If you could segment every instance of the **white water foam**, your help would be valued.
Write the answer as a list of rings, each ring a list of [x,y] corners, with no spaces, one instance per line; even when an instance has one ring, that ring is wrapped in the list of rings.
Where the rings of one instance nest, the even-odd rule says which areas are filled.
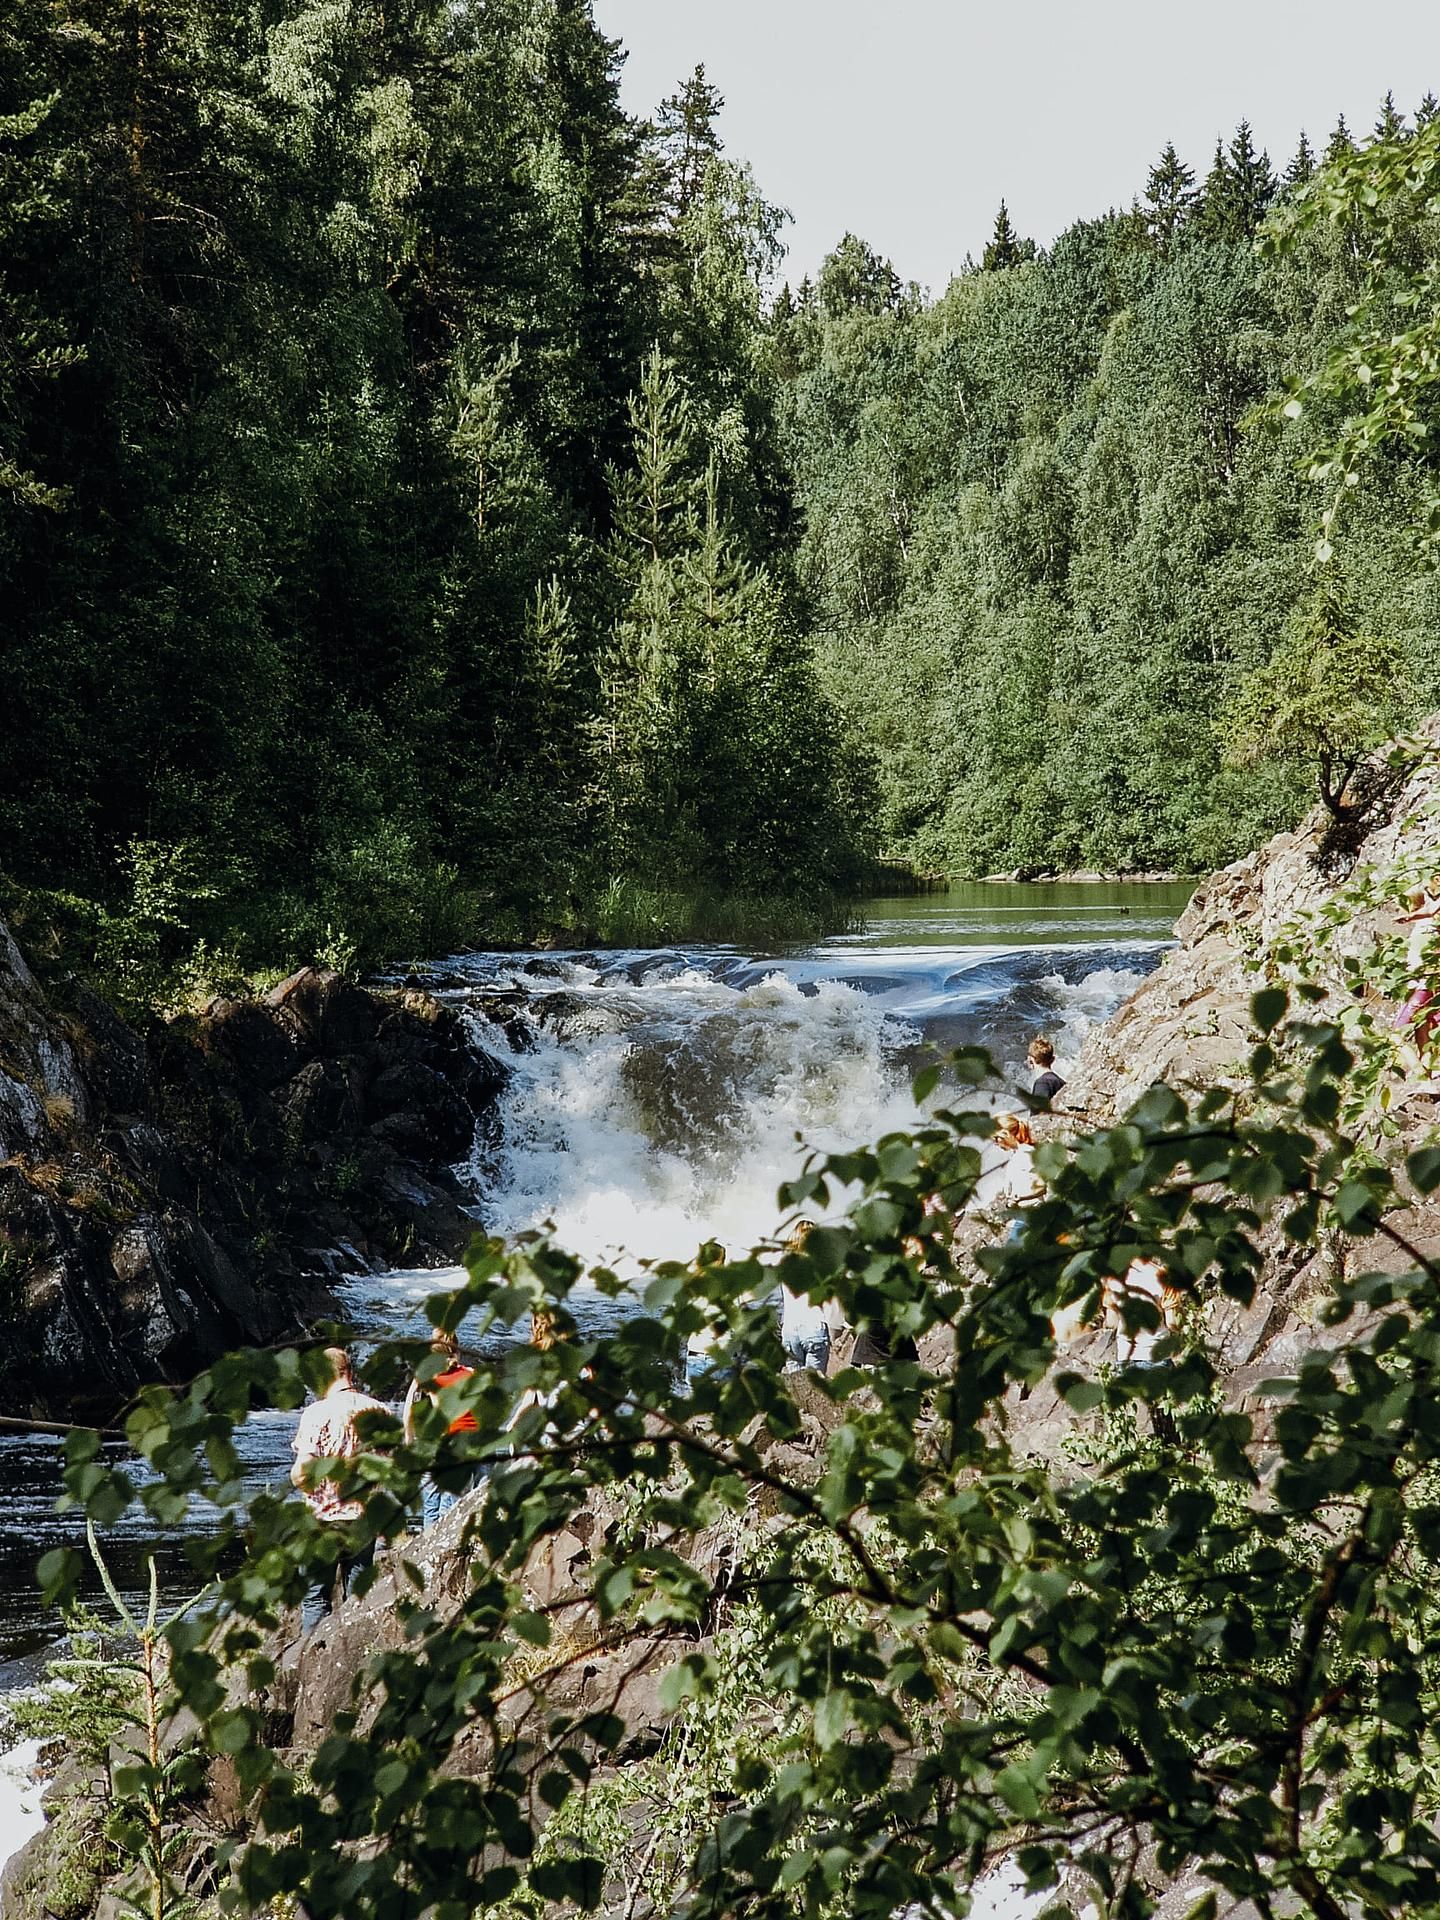
[[[834,979],[828,957],[766,964],[713,955],[706,966],[659,955],[624,972],[595,961],[558,961],[547,983],[503,973],[494,985],[525,988],[527,1012],[520,1032],[487,1019],[483,993],[471,1003],[475,1044],[502,1057],[511,1077],[501,1100],[498,1138],[481,1141],[469,1170],[488,1230],[505,1236],[552,1223],[559,1242],[592,1264],[689,1257],[707,1236],[738,1252],[773,1237],[782,1218],[776,1189],[800,1170],[806,1153],[847,1150],[918,1122],[909,1082],[931,1023],[968,1018],[1005,996],[1004,970],[1017,956],[1000,949],[948,955],[931,950],[846,957],[849,979]],[[1074,982],[1050,972],[1030,982],[1034,1029],[1042,1022],[1054,1035],[1062,1075],[1074,1061],[1086,1030],[1109,1013],[1142,976],[1104,966]],[[1021,1039],[1006,1040],[1011,1084],[1022,1084]]]
[[[42,1785],[37,1772],[40,1742],[28,1738],[0,1755],[0,1869],[45,1824],[45,1817],[40,1801]]]
[[[1095,1025],[1105,1021],[1140,984],[1144,976],[1131,970],[1106,967],[1088,974],[1078,982],[1068,983],[1057,975],[1045,975],[1038,983],[1053,1000],[1056,1012],[1047,1031],[1056,1051],[1056,1066],[1063,1079],[1075,1070],[1085,1037]]]
[[[917,1114],[896,1055],[920,1036],[865,993],[835,981],[821,981],[807,991],[778,971],[752,985],[735,988],[695,968],[618,993],[612,984],[595,991],[594,1018],[582,1014],[559,1033],[539,1022],[530,1051],[515,1051],[482,1019],[474,1024],[479,1042],[503,1053],[512,1076],[503,1099],[499,1143],[479,1148],[473,1174],[490,1231],[508,1235],[552,1221],[560,1242],[590,1262],[690,1256],[705,1236],[742,1250],[773,1234],[780,1218],[777,1186],[800,1169],[805,1149],[839,1150],[913,1123]]]

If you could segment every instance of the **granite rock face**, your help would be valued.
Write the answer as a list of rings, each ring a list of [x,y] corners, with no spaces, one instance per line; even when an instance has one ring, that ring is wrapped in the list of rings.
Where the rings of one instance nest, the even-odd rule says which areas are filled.
[[[1376,756],[1355,782],[1355,811],[1342,829],[1319,807],[1301,827],[1201,882],[1175,928],[1179,945],[1105,1025],[1092,1032],[1064,1096],[1064,1105],[1100,1122],[1122,1111],[1161,1079],[1178,1088],[1205,1087],[1237,1076],[1252,1042],[1249,1000],[1266,979],[1256,962],[1298,916],[1321,908],[1361,870],[1440,875],[1440,778],[1433,763],[1423,762],[1407,776]],[[1339,1003],[1338,963],[1347,955],[1360,954],[1397,925],[1393,909],[1377,907],[1352,913],[1335,939],[1332,976],[1318,982],[1336,989],[1331,1005]],[[1420,729],[1430,748],[1440,748],[1440,715]]]
[[[505,1069],[470,1046],[457,1014],[420,991],[367,991],[323,969],[304,969],[262,998],[214,1001],[201,1013],[137,1032],[80,982],[42,990],[9,931],[0,922],[0,1413],[105,1417],[147,1380],[182,1379],[233,1345],[289,1337],[327,1304],[326,1284],[340,1271],[384,1263],[434,1264],[458,1257],[475,1231],[470,1192],[452,1170],[493,1116]]]
[[[1440,776],[1433,755],[1399,771],[1381,754],[1364,768],[1352,791],[1354,810],[1341,828],[1320,808],[1300,827],[1202,882],[1176,926],[1177,946],[1103,1027],[1093,1030],[1060,1102],[1065,1113],[1093,1126],[1112,1123],[1157,1080],[1191,1093],[1219,1084],[1248,1085],[1246,1060],[1256,1038],[1250,1016],[1250,997],[1267,982],[1266,955],[1300,916],[1321,912],[1347,884],[1371,874],[1378,882],[1433,883],[1440,877]],[[1258,1411],[1249,1391],[1261,1378],[1291,1371],[1305,1351],[1325,1343],[1317,1309],[1345,1262],[1379,1271],[1405,1264],[1399,1251],[1376,1239],[1314,1255],[1295,1248],[1270,1231],[1262,1285],[1252,1306],[1217,1300],[1208,1307],[1207,1334],[1235,1398]],[[1317,1017],[1335,1015],[1355,994],[1343,976],[1346,957],[1365,955],[1400,926],[1393,899],[1349,904],[1314,975],[1326,992]],[[1387,1152],[1399,1158],[1440,1126],[1440,1085],[1418,1073],[1389,1087]],[[1424,1200],[1394,1222],[1426,1253],[1440,1252],[1440,1206]],[[1431,750],[1440,747],[1440,715],[1420,729]],[[1043,1451],[1042,1407],[1026,1409]],[[1089,1343],[1098,1359],[1111,1335],[1093,1335]],[[1377,1003],[1382,1020],[1394,1010]],[[1057,1432],[1066,1415],[1056,1407]]]

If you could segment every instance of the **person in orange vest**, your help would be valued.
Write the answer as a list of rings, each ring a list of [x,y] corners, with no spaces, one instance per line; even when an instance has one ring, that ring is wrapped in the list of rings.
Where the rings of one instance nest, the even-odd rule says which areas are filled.
[[[415,1410],[422,1394],[435,1401],[443,1389],[459,1385],[474,1374],[474,1368],[461,1362],[457,1337],[451,1332],[439,1331],[431,1341],[431,1351],[447,1363],[428,1383],[412,1380],[402,1411],[406,1443],[413,1443],[415,1436]],[[422,1480],[422,1525],[427,1530],[456,1505],[461,1493],[442,1490],[428,1473]],[[473,1412],[464,1410],[449,1422],[449,1432],[473,1432],[479,1429]]]

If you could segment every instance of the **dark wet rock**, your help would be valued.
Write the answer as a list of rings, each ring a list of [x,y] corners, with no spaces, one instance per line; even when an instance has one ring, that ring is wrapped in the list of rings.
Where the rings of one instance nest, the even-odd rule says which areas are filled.
[[[321,969],[304,969],[263,999],[218,999],[201,1012],[137,1032],[89,988],[73,980],[42,991],[3,922],[0,929],[0,1412],[107,1416],[148,1379],[183,1379],[230,1346],[292,1336],[330,1304],[326,1286],[335,1272],[394,1262],[436,1265],[459,1257],[476,1230],[468,1195],[451,1170],[480,1131],[492,1133],[505,1067],[472,1047],[460,1016],[422,991],[368,991]]]
[[[276,1019],[266,1006],[254,1000],[222,1000],[213,1002],[207,1011],[209,1036],[243,1078],[266,1091],[294,1078],[308,1054],[301,1044],[302,1032]]]
[[[303,1067],[285,1091],[283,1110],[284,1124],[294,1140],[301,1148],[355,1136],[360,1123],[360,1105],[355,1084],[359,1076],[350,1062],[338,1060],[316,1060]]]
[[[278,1014],[303,1047],[326,1056],[364,1052],[374,1041],[381,1017],[375,997],[332,971],[313,967],[300,970],[264,996],[264,1005]]]
[[[538,995],[531,1000],[530,1007],[534,1019],[562,1039],[611,1035],[622,1033],[646,1017],[644,1010],[627,998],[602,996],[562,990]]]
[[[462,1090],[434,1068],[412,1059],[386,1068],[370,1086],[367,1105],[375,1120],[374,1133],[403,1153],[456,1161],[467,1151],[475,1133],[475,1109]]]

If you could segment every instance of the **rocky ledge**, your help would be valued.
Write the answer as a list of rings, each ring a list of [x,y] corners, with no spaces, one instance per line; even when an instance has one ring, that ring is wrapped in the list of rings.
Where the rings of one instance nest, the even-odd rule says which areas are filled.
[[[1340,823],[1320,807],[1298,828],[1200,883],[1176,927],[1177,945],[1107,1023],[1091,1032],[1052,1127],[1113,1123],[1152,1085],[1161,1081],[1191,1095],[1218,1084],[1249,1087],[1248,1056],[1255,1042],[1249,1006],[1257,990],[1282,973],[1276,959],[1305,925],[1329,927],[1325,939],[1315,944],[1308,976],[1325,991],[1315,1017],[1336,1019],[1362,1001],[1383,1027],[1396,1009],[1375,990],[1370,963],[1385,941],[1401,931],[1399,893],[1440,876],[1440,715],[1427,722],[1409,759],[1385,751],[1371,759],[1351,787],[1351,809]],[[1250,1397],[1259,1379],[1292,1371],[1303,1354],[1323,1342],[1318,1309],[1346,1270],[1399,1270],[1407,1258],[1389,1242],[1329,1235],[1321,1253],[1305,1253],[1271,1227],[1261,1236],[1267,1260],[1251,1307],[1215,1299],[1207,1308],[1206,1339],[1234,1401],[1261,1411]],[[1388,1074],[1383,1097],[1383,1127],[1368,1130],[1374,1150],[1397,1162],[1440,1130],[1440,1082],[1417,1067]],[[1391,1221],[1424,1255],[1440,1259],[1440,1196],[1419,1200]],[[1042,1451],[1047,1417],[1059,1434],[1071,1418],[1046,1388],[1024,1410]],[[1104,1359],[1109,1333],[1090,1336],[1091,1359]]]
[[[458,1257],[476,1228],[453,1168],[493,1117],[504,1068],[469,1046],[458,1015],[422,991],[367,991],[326,970],[304,969],[261,998],[215,1000],[202,1012],[139,1033],[80,982],[46,993],[0,922],[0,1414],[107,1416],[148,1379],[182,1379],[230,1347],[290,1337],[330,1304],[327,1284],[340,1272],[379,1263],[436,1264]]]

